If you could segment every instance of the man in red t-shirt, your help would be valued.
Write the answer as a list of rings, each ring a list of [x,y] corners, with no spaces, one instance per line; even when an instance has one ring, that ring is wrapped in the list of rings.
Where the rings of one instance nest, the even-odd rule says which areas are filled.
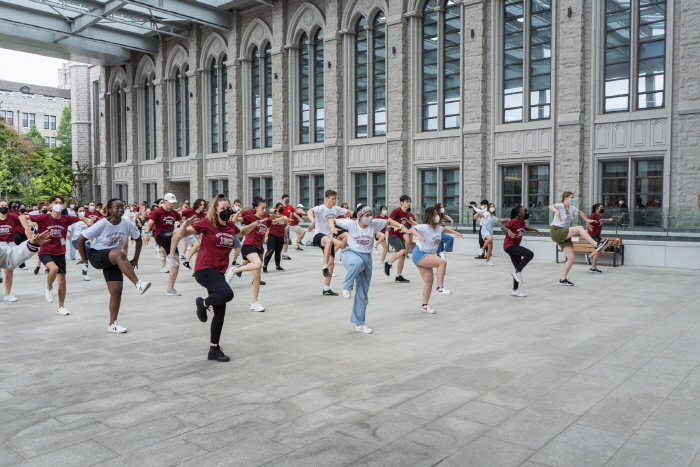
[[[149,220],[145,228],[144,242],[148,245],[150,238],[150,232],[152,231],[157,244],[164,249],[168,255],[167,260],[170,266],[168,285],[166,291],[166,296],[179,296],[181,295],[174,287],[175,282],[179,271],[178,250],[176,245],[171,249],[172,236],[177,222],[182,220],[181,215],[172,207],[178,201],[173,193],[167,193],[163,198],[163,205],[152,212]]]
[[[62,215],[64,200],[61,196],[54,195],[50,199],[49,208],[51,213],[32,215],[20,215],[19,220],[25,228],[26,236],[31,237],[32,233],[28,226],[27,221],[35,222],[39,234],[46,231],[51,231],[51,239],[40,247],[39,256],[40,260],[49,270],[47,278],[47,287],[44,298],[50,303],[54,301],[53,290],[54,281],[58,278],[58,308],[57,313],[61,315],[69,315],[70,313],[64,306],[66,291],[66,266],[65,249],[67,229],[72,224],[82,221],[87,225],[91,224],[90,220],[85,217]]]
[[[384,263],[385,276],[390,276],[393,262],[398,262],[397,271],[395,282],[402,283],[410,283],[410,281],[404,278],[402,274],[406,254],[408,250],[403,233],[397,229],[389,229],[388,240],[389,246],[393,247],[395,252],[390,261]],[[412,214],[408,210],[411,205],[411,199],[407,194],[400,197],[400,206],[392,211],[389,218],[403,225],[407,228],[417,225]]]
[[[207,217],[207,202],[203,199],[196,199],[191,208],[183,209],[180,213],[182,217],[183,221],[193,217],[198,218],[193,222],[197,222]],[[190,269],[189,263],[192,257],[199,249],[199,242],[194,242],[195,239],[198,239],[198,235],[193,235],[183,239],[184,247],[180,259],[184,261],[183,265],[187,268]],[[188,253],[188,246],[190,247]]]
[[[281,214],[289,219],[293,219],[293,215],[296,211],[295,207],[289,203],[290,200],[289,195],[285,194],[282,197],[283,210],[282,210]],[[289,233],[289,228],[292,224],[288,223],[285,229],[285,236],[286,240],[283,247],[282,258],[284,260],[291,260],[291,257],[287,256],[288,245],[291,244]]]

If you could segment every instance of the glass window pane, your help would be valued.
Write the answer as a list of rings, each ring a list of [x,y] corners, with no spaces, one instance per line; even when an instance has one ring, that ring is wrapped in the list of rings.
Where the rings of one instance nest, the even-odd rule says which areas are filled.
[[[546,43],[548,44],[534,45],[531,48],[531,60],[537,60],[545,58],[551,58],[551,43]]]
[[[522,63],[518,64],[508,65],[504,67],[504,79],[521,78],[523,75],[523,67]]]
[[[640,92],[660,91],[664,89],[664,75],[662,74],[660,75],[646,76],[638,78],[638,87]]]
[[[550,73],[551,67],[550,59],[544,59],[546,60],[532,61],[530,69],[531,75],[535,75],[546,74]]]
[[[515,94],[509,94],[504,96],[504,107],[507,108],[519,107],[523,105],[523,93],[517,93]]]
[[[639,44],[639,58],[642,59],[646,58],[651,57],[663,56],[665,52],[665,40],[660,40],[658,41],[654,41],[642,43]]]
[[[665,19],[665,3],[660,3],[654,5],[644,6],[640,8],[640,24],[658,21]]]
[[[607,97],[621,95],[629,93],[629,79],[624,79],[622,80],[610,81],[605,83],[605,94]]]
[[[536,90],[549,89],[551,86],[550,82],[551,80],[551,75],[547,74],[547,75],[536,76],[531,78],[530,82],[530,86],[532,90]]]
[[[658,93],[639,94],[638,105],[640,109],[653,108],[662,107],[664,104],[664,92],[656,92]]]
[[[628,109],[628,97],[620,97],[606,98],[605,103],[605,108],[606,112],[623,111]]]
[[[661,21],[655,23],[640,25],[639,30],[639,37],[641,41],[662,37],[665,35],[665,21]]]
[[[638,74],[641,76],[659,73],[664,73],[665,63],[665,58],[663,57],[651,59],[643,60],[639,62]]]
[[[624,45],[629,45],[630,41],[630,29],[620,29],[619,30],[611,31],[606,34],[606,47],[612,47]]]
[[[523,60],[523,48],[515,48],[513,49],[509,49],[504,52],[504,62],[506,65],[514,63],[521,63]]]
[[[504,113],[504,119],[505,123],[512,122],[522,121],[522,108],[518,108],[520,109],[514,109],[506,110]]]
[[[630,8],[630,0],[607,0],[606,8],[608,13],[612,13],[624,10]]]
[[[606,15],[606,25],[608,30],[623,28],[630,26],[630,10]]]

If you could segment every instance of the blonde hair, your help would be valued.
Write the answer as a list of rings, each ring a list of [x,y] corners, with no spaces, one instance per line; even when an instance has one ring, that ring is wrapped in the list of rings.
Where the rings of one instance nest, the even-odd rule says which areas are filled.
[[[563,201],[570,196],[574,194],[574,193],[569,191],[565,191],[562,195],[561,201]]]
[[[213,226],[219,226],[218,207],[219,202],[229,202],[230,205],[230,200],[223,195],[224,194],[220,194],[214,197],[209,205],[209,208],[207,212],[207,218]]]

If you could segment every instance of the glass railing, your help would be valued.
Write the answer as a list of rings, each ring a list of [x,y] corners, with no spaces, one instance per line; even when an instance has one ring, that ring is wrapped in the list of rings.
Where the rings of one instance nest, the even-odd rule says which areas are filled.
[[[614,219],[603,223],[602,236],[617,236],[628,239],[678,241],[700,241],[700,209],[695,207],[677,208],[647,208],[642,207],[629,209],[611,208],[606,208],[602,215],[603,219]],[[544,207],[527,208],[530,215],[528,222],[529,227],[538,229],[547,235],[549,231],[549,226],[554,215],[548,208]],[[463,208],[459,214],[452,217],[460,220],[458,227],[460,231],[472,232],[479,229],[472,219],[474,212],[471,208]],[[499,218],[510,218],[511,208],[497,208],[496,213]],[[583,225],[584,221],[580,217],[576,217],[571,225]],[[499,223],[494,228],[494,235],[501,235],[500,226],[504,223]]]

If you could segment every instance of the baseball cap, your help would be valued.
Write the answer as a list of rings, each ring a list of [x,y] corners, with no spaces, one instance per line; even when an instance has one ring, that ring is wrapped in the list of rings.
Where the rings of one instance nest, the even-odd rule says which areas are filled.
[[[168,193],[164,195],[163,200],[172,203],[177,203],[177,200],[174,194],[170,193]]]
[[[299,204],[295,207],[299,208],[303,208],[304,206],[303,204]]]

